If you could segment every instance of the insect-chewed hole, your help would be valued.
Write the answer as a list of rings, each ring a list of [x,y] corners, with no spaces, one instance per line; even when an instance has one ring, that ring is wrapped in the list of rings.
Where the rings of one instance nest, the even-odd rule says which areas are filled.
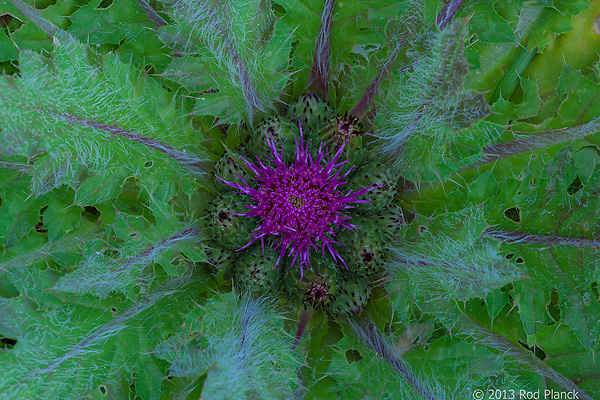
[[[547,304],[546,307],[548,315],[556,322],[559,322],[561,318],[560,301],[559,295],[557,290],[553,289],[550,294],[550,299]]]
[[[519,344],[524,348],[528,350],[533,353],[536,357],[543,361],[547,358],[547,354],[540,348],[537,345],[529,346],[525,343],[518,340]]]
[[[580,191],[583,187],[583,184],[581,180],[577,175],[570,185],[567,189],[567,192],[569,195],[573,195]]]
[[[521,257],[519,257],[514,261],[518,264],[524,263],[524,259]]]
[[[512,259],[514,257],[514,253],[510,253],[508,254],[504,257],[508,260]]]
[[[9,350],[14,348],[18,341],[17,339],[6,337],[1,337],[0,340],[0,349],[4,349]]]
[[[40,219],[36,224],[34,228],[36,232],[41,233],[47,233],[47,229],[44,227],[43,223],[43,219],[41,216]]]
[[[354,349],[350,349],[346,351],[345,355],[348,363],[357,362],[362,360],[362,356],[361,356],[360,352]]]
[[[103,9],[107,9],[113,5],[114,0],[102,0],[101,2],[96,9],[103,10]]]
[[[51,6],[56,5],[57,1],[55,0],[35,0],[34,3],[35,8],[40,10],[45,9]]]
[[[105,385],[102,385],[98,386],[98,389],[102,395],[106,396],[107,394],[107,389]]]
[[[96,207],[90,206],[85,206],[84,209],[81,214],[83,218],[84,218],[90,222],[95,223],[97,223],[101,213],[100,212]]]
[[[150,161],[146,161],[144,164],[145,169],[146,168],[149,168],[153,166],[154,164],[154,163],[151,159]]]
[[[119,311],[118,310],[117,308],[113,306],[113,307],[110,308],[110,312],[113,314],[115,314]]]
[[[517,207],[513,207],[506,209],[504,212],[505,217],[513,221],[514,222],[520,222],[521,218],[520,213],[520,209]]]

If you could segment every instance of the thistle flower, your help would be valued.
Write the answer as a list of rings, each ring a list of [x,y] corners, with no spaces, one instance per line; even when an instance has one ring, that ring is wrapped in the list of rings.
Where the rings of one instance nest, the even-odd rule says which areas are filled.
[[[302,268],[310,263],[310,248],[317,249],[320,241],[322,258],[327,248],[335,261],[339,260],[347,267],[344,261],[334,247],[335,244],[344,245],[334,240],[335,232],[342,228],[353,231],[356,226],[349,223],[350,216],[344,215],[344,211],[353,207],[349,203],[364,203],[369,201],[357,199],[371,188],[364,188],[355,192],[349,191],[344,196],[339,189],[345,183],[344,179],[353,167],[340,177],[340,167],[349,160],[338,162],[344,146],[340,147],[331,159],[321,144],[315,160],[309,153],[309,143],[304,144],[301,125],[300,127],[300,144],[295,138],[296,150],[295,159],[287,165],[283,160],[283,147],[279,153],[271,137],[267,134],[267,141],[273,156],[266,156],[273,164],[264,164],[257,155],[257,165],[244,161],[255,174],[256,187],[251,186],[243,178],[239,177],[243,184],[232,183],[219,178],[232,187],[238,189],[252,199],[253,204],[245,206],[250,210],[240,215],[251,217],[261,217],[262,223],[249,235],[250,241],[240,251],[260,239],[264,254],[264,239],[269,238],[279,252],[275,267],[288,250],[288,256],[293,256],[291,267],[299,259],[302,277]]]

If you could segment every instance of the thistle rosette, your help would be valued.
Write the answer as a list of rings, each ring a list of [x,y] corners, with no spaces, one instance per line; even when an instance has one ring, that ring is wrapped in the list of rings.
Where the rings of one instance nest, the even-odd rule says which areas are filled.
[[[322,258],[328,250],[335,261],[341,261],[347,269],[346,264],[333,245],[345,245],[334,240],[336,232],[343,228],[353,231],[357,226],[347,222],[352,218],[343,212],[354,207],[350,203],[365,203],[369,201],[357,199],[372,188],[364,188],[354,192],[350,190],[344,195],[340,189],[345,183],[344,178],[353,170],[354,166],[341,176],[340,167],[350,160],[338,161],[342,153],[344,145],[339,148],[332,158],[321,144],[314,160],[309,151],[309,141],[305,145],[300,125],[300,143],[295,138],[295,159],[287,165],[283,159],[283,147],[278,151],[271,137],[266,132],[267,142],[273,156],[266,156],[271,163],[264,164],[257,155],[257,165],[242,159],[254,173],[255,185],[251,185],[239,176],[242,184],[232,183],[219,178],[231,187],[238,189],[252,199],[253,204],[245,206],[250,210],[240,215],[251,217],[259,217],[263,220],[249,236],[250,241],[241,250],[260,240],[264,252],[264,238],[269,239],[279,253],[275,266],[279,264],[282,257],[288,252],[287,256],[292,258],[291,267],[299,260],[301,270],[310,263],[310,248],[317,249],[320,242]]]

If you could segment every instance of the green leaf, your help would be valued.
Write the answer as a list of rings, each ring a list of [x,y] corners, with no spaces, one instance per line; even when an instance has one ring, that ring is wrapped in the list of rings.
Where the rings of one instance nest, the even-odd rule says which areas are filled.
[[[271,312],[263,301],[244,298],[240,299],[233,293],[216,296],[208,301],[204,306],[193,309],[176,335],[160,343],[155,354],[171,363],[171,374],[178,376],[196,376],[207,373],[202,392],[202,397],[210,399],[254,397],[268,399],[283,399],[291,395],[298,385],[295,369],[299,364],[291,350],[290,337],[284,332],[281,318]]]
[[[65,304],[40,312],[30,299],[0,300],[0,312],[3,322],[2,333],[19,339],[14,351],[0,353],[0,363],[13,371],[0,377],[0,386],[4,393],[13,398],[51,397],[62,398],[105,392],[108,397],[115,398],[121,394],[129,392],[131,383],[134,392],[146,399],[158,399],[161,384],[166,374],[167,364],[151,354],[155,345],[166,338],[167,333],[181,323],[178,314],[187,310],[188,304],[183,300],[199,288],[188,280],[165,281],[150,290],[141,302],[133,302],[114,296],[101,301],[83,298],[72,304]],[[97,360],[107,360],[101,364]]]
[[[505,286],[502,288],[498,288],[492,291],[487,295],[485,300],[487,307],[488,314],[492,322],[493,322],[503,310],[506,305],[509,305],[509,296],[508,291]]]
[[[81,218],[81,209],[73,206],[73,194],[71,190],[67,190],[62,193],[57,193],[48,199],[48,208],[43,212],[44,222],[44,226],[48,231],[48,237],[50,241],[55,241],[63,237],[75,228],[78,224]]]
[[[470,29],[472,33],[476,34],[479,40],[488,43],[510,43],[515,42],[516,38],[508,22],[497,13],[496,8],[496,3],[502,3],[495,0],[487,0],[483,1],[467,1],[459,12],[466,17],[472,15],[477,16],[470,21]]]
[[[472,200],[476,202],[482,202],[490,198],[494,198],[497,194],[499,185],[492,171],[490,170],[480,175],[472,184],[469,189],[468,196],[469,200]]]

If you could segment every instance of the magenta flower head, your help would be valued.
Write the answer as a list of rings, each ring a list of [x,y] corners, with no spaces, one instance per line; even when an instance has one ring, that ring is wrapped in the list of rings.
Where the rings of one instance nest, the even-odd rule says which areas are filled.
[[[353,168],[349,169],[344,175],[340,176],[340,167],[349,160],[338,162],[344,146],[340,147],[331,159],[321,144],[315,160],[308,152],[309,144],[304,144],[300,125],[300,144],[296,138],[296,157],[288,166],[283,160],[283,146],[279,154],[272,139],[267,135],[267,142],[272,153],[267,164],[263,163],[257,155],[257,165],[242,159],[255,174],[254,180],[256,184],[252,186],[239,177],[243,184],[238,184],[221,180],[250,197],[253,204],[245,206],[250,210],[240,215],[262,218],[262,222],[249,237],[251,241],[239,250],[243,249],[260,239],[264,254],[264,238],[269,239],[279,253],[275,267],[287,251],[289,257],[293,256],[291,267],[298,259],[302,273],[303,266],[307,266],[310,260],[310,249],[320,249],[323,258],[327,249],[335,261],[339,260],[347,267],[345,262],[333,246],[344,244],[334,240],[335,233],[340,227],[352,230],[358,227],[347,222],[351,217],[344,215],[344,211],[353,207],[350,203],[365,203],[369,201],[356,199],[372,188],[364,189],[344,194],[339,189],[345,183],[344,179]]]

